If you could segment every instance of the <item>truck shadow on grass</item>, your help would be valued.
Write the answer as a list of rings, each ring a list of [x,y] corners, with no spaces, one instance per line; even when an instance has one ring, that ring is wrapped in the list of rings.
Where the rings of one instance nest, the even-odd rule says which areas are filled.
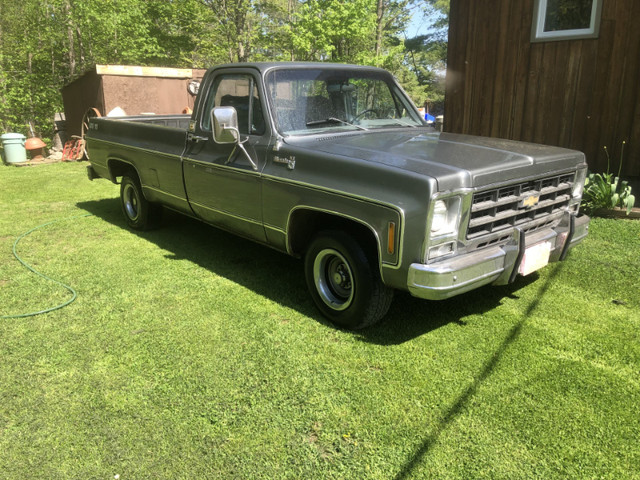
[[[150,231],[129,231],[169,252],[166,258],[174,260],[187,260],[218,275],[241,285],[273,301],[290,308],[323,324],[335,328],[317,311],[306,288],[302,261],[174,212],[165,210],[162,224],[158,229]],[[501,287],[485,287],[451,299],[440,301],[427,301],[415,298],[406,292],[397,291],[389,312],[383,321],[378,324],[355,333],[361,340],[381,345],[394,345],[406,342],[449,324],[465,325],[464,317],[485,313],[499,306],[503,298],[517,296],[517,291],[536,279],[538,274],[533,274],[510,285]],[[118,227],[128,229],[121,213],[119,198],[77,203],[78,207]]]

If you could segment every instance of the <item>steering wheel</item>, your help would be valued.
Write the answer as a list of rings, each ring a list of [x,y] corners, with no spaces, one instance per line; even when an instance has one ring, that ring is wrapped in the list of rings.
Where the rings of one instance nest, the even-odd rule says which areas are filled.
[[[369,113],[373,113],[377,116],[375,117],[379,117],[379,112],[375,109],[372,108],[364,110],[363,111],[357,114],[352,118],[352,122],[354,122],[358,120],[366,114]]]

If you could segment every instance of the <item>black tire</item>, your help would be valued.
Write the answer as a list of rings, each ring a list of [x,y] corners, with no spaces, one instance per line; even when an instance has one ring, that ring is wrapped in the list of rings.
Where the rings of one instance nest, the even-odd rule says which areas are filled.
[[[150,202],[145,198],[139,181],[137,177],[124,175],[121,182],[120,195],[122,211],[129,227],[136,230],[147,230],[156,227],[160,221],[162,210],[161,205],[155,204]]]
[[[339,230],[329,232],[322,232],[314,238],[306,252],[304,262],[307,286],[317,307],[331,322],[341,327],[356,330],[370,326],[381,320],[389,309],[393,296],[393,290],[384,285],[376,264],[370,260],[361,246],[350,236]]]

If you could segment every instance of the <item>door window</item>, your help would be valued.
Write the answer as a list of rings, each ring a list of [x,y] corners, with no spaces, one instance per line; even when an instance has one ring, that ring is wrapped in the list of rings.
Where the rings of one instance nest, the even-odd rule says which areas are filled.
[[[244,135],[262,135],[265,131],[265,123],[257,86],[252,75],[238,74],[232,75],[221,75],[215,79],[209,93],[202,122],[202,130],[211,131],[210,112],[214,107],[223,106],[230,106],[236,109],[240,133]]]

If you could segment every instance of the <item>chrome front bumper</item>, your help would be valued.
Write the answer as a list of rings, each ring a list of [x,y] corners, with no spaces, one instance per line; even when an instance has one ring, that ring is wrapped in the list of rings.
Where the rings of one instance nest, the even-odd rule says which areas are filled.
[[[431,300],[445,299],[474,289],[487,284],[502,285],[513,282],[518,272],[526,248],[544,242],[550,242],[551,248],[549,262],[559,261],[564,259],[568,251],[583,240],[587,235],[590,218],[586,216],[577,216],[567,213],[560,224],[553,229],[546,229],[527,235],[516,228],[511,240],[505,245],[486,248],[472,253],[456,256],[450,259],[427,265],[418,263],[410,264],[408,275],[408,289],[413,296]]]

